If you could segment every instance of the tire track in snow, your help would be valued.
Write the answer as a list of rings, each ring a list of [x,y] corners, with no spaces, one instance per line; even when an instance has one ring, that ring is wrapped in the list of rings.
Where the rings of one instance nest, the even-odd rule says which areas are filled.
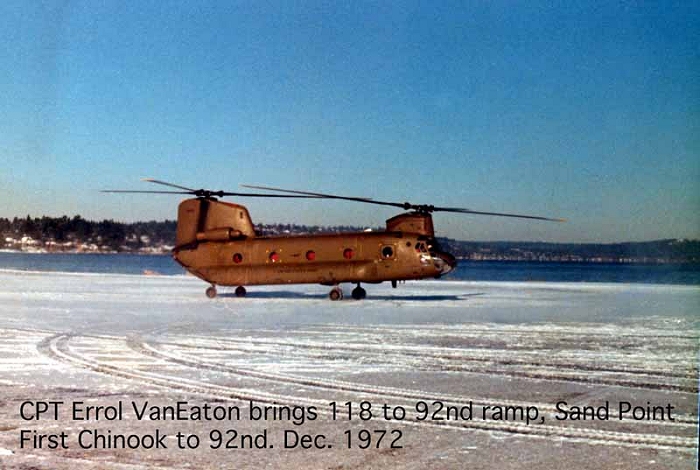
[[[227,338],[227,345],[219,344],[210,346],[177,342],[163,342],[163,344],[186,348],[277,355],[280,347],[295,348],[285,354],[302,356],[308,355],[297,350],[317,351],[320,356],[327,352],[352,354],[360,352],[365,355],[380,356],[385,357],[389,354],[397,356],[397,361],[401,362],[401,357],[408,357],[421,360],[430,359],[437,362],[420,364],[419,367],[430,368],[434,366],[446,371],[471,372],[544,380],[568,381],[593,384],[657,390],[664,390],[691,393],[698,393],[698,386],[695,377],[689,373],[683,374],[644,368],[630,367],[604,367],[570,362],[545,360],[534,357],[530,359],[519,359],[515,357],[500,357],[493,354],[503,354],[502,350],[484,348],[484,355],[479,355],[465,349],[428,346],[398,346],[390,344],[331,344],[324,342]],[[602,374],[624,374],[630,377],[623,379],[590,375],[591,372]],[[685,383],[671,383],[663,379],[672,378]],[[648,380],[659,377],[658,381]],[[459,364],[449,364],[450,360]],[[522,370],[535,367],[535,370]],[[463,365],[467,361],[472,365]]]
[[[173,345],[170,343],[161,343],[147,342],[140,338],[130,338],[127,342],[131,348],[140,353],[163,359],[194,368],[205,368],[211,370],[258,379],[319,388],[365,394],[390,398],[398,398],[428,401],[433,400],[454,403],[462,403],[472,401],[481,405],[495,406],[500,405],[519,406],[533,406],[552,414],[557,411],[554,406],[547,404],[530,402],[501,400],[460,396],[382,386],[376,386],[340,380],[315,378],[290,374],[266,372],[248,368],[242,368],[230,366],[217,361],[205,360],[181,352],[166,351],[157,348],[159,344]],[[698,420],[688,415],[677,415],[676,422],[640,422],[645,424],[666,425],[697,426]],[[611,414],[612,419],[618,418],[616,414]],[[226,361],[223,356],[220,361]]]
[[[92,343],[92,350],[96,346],[109,347],[110,352],[120,349],[126,352],[134,352],[127,344],[127,338],[120,341],[110,339],[64,334],[47,337],[36,346],[40,352],[56,360],[70,365],[115,377],[127,378],[136,382],[227,400],[252,400],[264,403],[287,404],[317,406],[323,415],[328,401],[304,397],[273,394],[254,389],[248,389],[214,384],[198,380],[151,372],[130,368],[124,364],[115,365],[106,361],[101,361],[80,353],[80,347],[71,347],[71,340],[78,339],[101,342],[96,345]],[[485,421],[429,422],[412,420],[400,422],[403,425],[426,426],[458,430],[476,430],[494,433],[504,433],[545,439],[562,438],[589,444],[620,446],[637,448],[641,447],[694,453],[696,449],[696,439],[676,436],[611,431],[595,429],[555,426],[542,424],[530,425],[518,422]]]

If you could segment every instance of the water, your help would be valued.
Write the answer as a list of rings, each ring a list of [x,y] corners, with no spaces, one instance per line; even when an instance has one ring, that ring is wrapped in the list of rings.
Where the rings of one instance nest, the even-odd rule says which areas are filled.
[[[96,273],[142,274],[146,271],[152,271],[159,274],[170,275],[185,274],[185,270],[168,255],[109,254],[35,253],[0,252],[0,269],[12,269],[33,271]]]
[[[663,264],[659,265],[647,264],[582,263],[534,262],[488,262],[460,261],[458,268],[453,277],[460,280],[499,281],[535,281],[558,282],[590,282],[623,283],[676,284],[685,285],[700,285],[700,264]]]
[[[700,265],[666,265],[577,263],[530,262],[460,261],[457,269],[444,279],[450,280],[505,281],[587,282],[700,285]],[[31,271],[76,272],[138,274],[150,271],[165,275],[180,275],[186,272],[168,255],[102,254],[39,254],[12,252],[0,252],[0,269],[13,269]]]

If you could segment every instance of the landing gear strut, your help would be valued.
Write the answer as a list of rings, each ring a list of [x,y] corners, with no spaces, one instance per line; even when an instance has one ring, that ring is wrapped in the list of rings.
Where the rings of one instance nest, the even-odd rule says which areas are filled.
[[[338,286],[335,286],[329,293],[329,297],[331,301],[335,301],[342,300],[343,298],[343,293],[342,289]]]
[[[212,299],[216,297],[217,293],[216,287],[213,285],[206,289],[205,293],[208,298]]]
[[[245,297],[246,293],[247,293],[245,287],[241,286],[238,286],[235,291],[235,295],[238,297]]]
[[[353,289],[351,294],[353,299],[357,300],[361,300],[365,298],[366,298],[366,290],[360,286],[359,282],[356,288]]]

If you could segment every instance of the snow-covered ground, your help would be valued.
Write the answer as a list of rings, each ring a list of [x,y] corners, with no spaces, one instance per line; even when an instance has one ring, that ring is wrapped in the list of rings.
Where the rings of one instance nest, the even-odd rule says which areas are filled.
[[[323,286],[250,287],[247,298],[237,298],[224,287],[213,301],[204,296],[205,283],[190,277],[41,273],[0,270],[0,468],[439,468],[694,468],[697,456],[698,347],[700,335],[700,287],[617,284],[457,282],[420,281],[398,286],[367,285],[367,300],[330,302]],[[138,420],[133,406],[174,405],[180,400],[196,406],[238,407],[243,417],[232,420]],[[78,444],[79,432],[96,428],[116,435],[166,433],[167,449],[82,449]],[[78,403],[107,407],[123,404],[122,420],[78,420],[69,412]],[[39,448],[32,439],[20,447],[22,429],[26,436],[66,433],[67,449]],[[287,431],[315,436],[324,449],[283,449]],[[260,436],[266,431],[266,449],[215,449],[217,442],[244,445],[239,435]],[[30,411],[37,401],[62,401],[56,420],[46,412],[40,420],[26,419]],[[599,419],[561,419],[564,401],[571,406],[593,406]],[[177,432],[201,438],[198,449],[178,449]],[[253,406],[270,407],[268,419],[250,420],[248,414]],[[623,411],[624,403],[639,407],[637,419]],[[509,407],[513,415],[500,417],[493,412]],[[516,411],[538,414],[534,420]],[[392,413],[406,411],[403,420]]]

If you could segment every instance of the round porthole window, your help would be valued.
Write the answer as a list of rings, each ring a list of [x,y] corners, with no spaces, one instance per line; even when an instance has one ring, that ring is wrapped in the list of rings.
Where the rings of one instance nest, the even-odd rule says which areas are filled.
[[[343,257],[348,260],[353,258],[354,254],[354,250],[350,248],[346,248],[343,252]]]
[[[316,255],[315,251],[311,250],[310,250],[308,251],[307,251],[305,256],[308,261],[313,261],[316,259]]]
[[[279,254],[275,252],[271,252],[269,256],[269,260],[274,263],[279,261],[280,259]]]
[[[390,258],[394,256],[394,251],[392,246],[383,246],[381,250],[381,254],[383,258]]]
[[[234,263],[238,264],[242,262],[243,260],[243,255],[239,253],[235,253],[233,256],[233,259]]]

